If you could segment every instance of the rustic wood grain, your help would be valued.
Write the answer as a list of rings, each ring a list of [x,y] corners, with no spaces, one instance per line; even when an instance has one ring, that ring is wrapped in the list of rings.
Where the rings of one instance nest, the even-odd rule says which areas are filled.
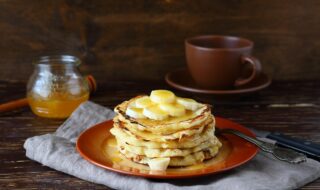
[[[140,0],[126,1],[94,0],[89,3],[84,0],[46,0],[40,1],[0,0],[0,52],[1,60],[0,79],[26,80],[33,70],[31,62],[39,55],[62,53],[70,53],[80,56],[84,63],[81,68],[86,73],[95,73],[98,80],[115,80],[150,79],[155,80],[163,78],[164,74],[172,69],[185,66],[184,49],[184,38],[201,34],[220,34],[241,36],[249,38],[256,42],[255,55],[260,58],[265,71],[276,79],[320,79],[320,40],[319,36],[320,26],[320,1],[314,0],[270,0],[266,1],[244,0],[221,1],[217,0],[202,0],[198,1],[188,0],[183,1],[175,0],[158,0],[150,1]]]
[[[213,113],[218,116],[226,117],[249,127],[253,127],[259,129],[282,132],[294,136],[309,139],[320,143],[320,81],[286,81],[278,82],[276,81],[267,89],[260,92],[260,93],[247,96],[234,98],[233,97],[225,98],[194,94],[174,90],[178,95],[191,97],[203,102],[209,103],[214,105]],[[12,112],[0,114],[0,189],[106,189],[106,187],[81,180],[63,173],[55,171],[36,162],[32,161],[25,157],[25,151],[22,146],[26,138],[37,135],[53,132],[64,121],[45,119],[34,116],[28,108],[23,108]],[[104,83],[99,83],[98,91],[91,99],[98,103],[111,108],[122,101],[139,94],[146,93],[155,88],[170,88],[162,81],[137,82],[127,81],[118,82],[112,81]],[[5,101],[24,96],[25,83],[21,82],[10,82],[0,81],[0,103]],[[320,179],[319,179],[300,189],[320,189]]]

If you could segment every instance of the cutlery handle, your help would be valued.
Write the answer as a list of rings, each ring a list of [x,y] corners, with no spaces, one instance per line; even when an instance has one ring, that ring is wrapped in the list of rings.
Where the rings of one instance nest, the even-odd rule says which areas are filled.
[[[280,133],[271,133],[266,137],[268,138],[277,141],[277,144],[281,145],[281,146],[293,149],[307,154],[311,156],[310,157],[314,158],[318,160],[320,159],[320,144],[314,143],[306,140],[295,138],[290,137],[282,134]]]

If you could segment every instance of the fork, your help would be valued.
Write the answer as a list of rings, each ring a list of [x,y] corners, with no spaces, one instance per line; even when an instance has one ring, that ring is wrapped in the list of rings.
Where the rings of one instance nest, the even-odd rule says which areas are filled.
[[[265,142],[257,139],[253,137],[250,137],[241,132],[237,130],[231,129],[226,129],[216,128],[216,133],[221,135],[226,133],[228,134],[232,134],[242,138],[255,145],[263,151],[269,153],[273,154],[273,156],[279,160],[287,162],[293,164],[298,164],[306,161],[306,155],[303,154],[295,151],[291,149],[279,147],[271,143]]]

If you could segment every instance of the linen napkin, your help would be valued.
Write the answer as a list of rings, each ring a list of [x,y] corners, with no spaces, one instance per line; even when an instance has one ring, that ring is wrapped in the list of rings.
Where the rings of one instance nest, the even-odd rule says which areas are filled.
[[[212,175],[191,179],[169,180],[154,180],[124,175],[109,171],[96,166],[83,159],[77,152],[75,148],[75,143],[79,134],[88,128],[100,122],[110,119],[114,116],[114,111],[91,102],[85,102],[77,108],[77,109],[55,133],[32,137],[27,139],[24,145],[27,157],[51,168],[97,184],[102,184],[115,189],[120,189],[129,190],[133,189],[146,190],[156,190],[160,189],[167,190],[176,190],[180,189],[189,190],[201,189],[238,190],[281,189],[293,189],[298,188],[320,177],[320,163],[309,158],[306,163],[295,165],[290,164],[276,160],[271,156],[260,153],[253,159],[246,164],[230,171],[216,175]]]

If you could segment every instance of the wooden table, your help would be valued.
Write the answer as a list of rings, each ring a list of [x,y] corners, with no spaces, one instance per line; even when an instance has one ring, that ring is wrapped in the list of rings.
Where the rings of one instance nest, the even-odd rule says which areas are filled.
[[[259,93],[244,97],[232,97],[232,99],[223,99],[206,95],[201,95],[175,91],[179,96],[188,96],[202,102],[206,102],[214,105],[213,112],[215,115],[224,117],[235,121],[249,127],[254,127],[258,129],[273,130],[285,133],[289,135],[306,138],[320,143],[320,81],[279,81],[272,84],[268,89],[264,90]],[[63,173],[58,172],[26,158],[23,143],[28,137],[53,132],[63,121],[39,118],[32,114],[28,107],[0,115],[0,189],[106,189],[106,187],[87,182]],[[143,93],[149,93],[151,89],[164,88],[170,88],[163,82],[113,82],[109,81],[104,84],[99,83],[98,92],[91,99],[96,102],[105,106],[112,107],[124,100],[136,95]],[[10,82],[0,81],[0,103],[25,96],[25,84],[18,82]],[[301,189],[320,189],[320,178],[304,187]]]

